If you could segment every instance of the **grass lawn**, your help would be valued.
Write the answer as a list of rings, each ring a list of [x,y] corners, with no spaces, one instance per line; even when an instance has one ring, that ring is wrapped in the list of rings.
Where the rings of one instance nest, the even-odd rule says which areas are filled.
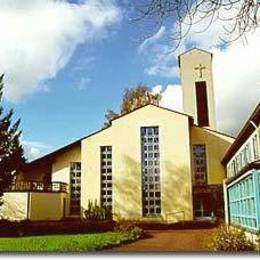
[[[79,252],[99,250],[107,246],[112,245],[116,245],[128,240],[129,240],[129,234],[125,233],[106,232],[106,233],[85,234],[65,235],[36,236],[25,237],[7,238],[0,238],[0,252],[63,252]]]

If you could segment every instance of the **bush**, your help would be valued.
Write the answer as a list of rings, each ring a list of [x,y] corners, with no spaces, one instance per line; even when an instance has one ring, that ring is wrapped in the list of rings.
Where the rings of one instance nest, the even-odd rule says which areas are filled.
[[[105,207],[100,207],[97,203],[97,201],[96,200],[94,204],[90,201],[88,203],[88,208],[84,213],[86,219],[92,221],[99,221],[110,220],[112,219],[112,215],[111,210]]]
[[[245,232],[243,229],[237,227],[231,228],[223,225],[218,228],[215,233],[208,243],[208,246],[210,250],[217,251],[254,251],[254,244],[246,237]]]
[[[257,250],[260,251],[260,230],[259,230],[256,235],[257,235],[256,243],[257,245]]]
[[[144,237],[144,230],[139,227],[138,227],[136,223],[132,221],[122,221],[117,223],[114,229],[115,232],[126,233],[128,233],[131,240],[135,240]]]

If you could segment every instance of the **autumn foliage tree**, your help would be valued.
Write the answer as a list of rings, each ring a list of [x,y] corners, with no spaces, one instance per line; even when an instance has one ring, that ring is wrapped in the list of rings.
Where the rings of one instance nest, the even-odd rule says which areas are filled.
[[[160,94],[152,94],[148,87],[140,84],[137,87],[124,89],[125,90],[122,101],[120,113],[117,113],[112,110],[107,110],[107,112],[105,116],[106,119],[105,126],[109,126],[110,125],[112,120],[120,116],[128,113],[136,109],[146,105],[149,104],[153,104],[158,106],[161,98]]]
[[[4,110],[1,104],[3,92],[3,79],[4,75],[1,75],[0,78],[0,206],[1,204],[1,198],[3,194],[3,190],[10,185],[18,169],[24,165],[25,161],[23,148],[19,141],[21,133],[19,129],[20,123],[20,118],[12,124],[13,109],[4,114]]]

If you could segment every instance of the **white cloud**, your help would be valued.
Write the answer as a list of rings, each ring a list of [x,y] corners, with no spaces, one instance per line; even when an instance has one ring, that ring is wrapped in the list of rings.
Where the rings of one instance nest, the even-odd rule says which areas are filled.
[[[84,76],[80,78],[78,84],[76,86],[77,89],[81,91],[85,90],[90,83],[91,82],[91,78],[87,77],[88,76]]]
[[[0,22],[1,28],[0,55],[0,73],[5,72],[5,78],[6,88],[4,93],[6,98],[12,101],[18,100],[41,89],[45,80],[55,78],[56,74],[67,64],[78,45],[90,41],[106,36],[106,30],[108,26],[118,22],[121,18],[120,10],[116,6],[113,0],[89,0],[81,1],[81,4],[72,4],[66,1],[60,0],[0,0]]]
[[[30,161],[34,160],[46,154],[51,151],[51,146],[45,144],[41,142],[32,141],[28,141],[22,140],[22,142],[21,142],[23,146],[25,154],[25,157]]]
[[[160,85],[155,86],[152,90],[152,93],[156,93],[154,94],[160,93],[161,95],[161,97],[160,106],[174,110],[181,112],[183,112],[182,92],[181,86],[179,85],[172,85],[170,84],[166,86],[165,90],[161,90],[164,88]]]
[[[178,70],[175,66],[176,62],[176,53],[172,52],[171,53],[172,47],[168,40],[166,45],[165,41],[167,36],[166,29],[163,25],[158,32],[149,38],[146,39],[139,45],[138,50],[139,55],[143,56],[145,60],[146,66],[144,71],[147,75],[154,76],[159,76],[171,78],[178,76]]]
[[[165,27],[163,26],[161,26],[159,30],[152,36],[146,39],[142,42],[138,48],[138,52],[141,53],[146,51],[146,49],[154,43],[155,43],[164,36],[165,32]]]
[[[229,132],[233,134],[237,133],[258,103],[260,99],[260,75],[259,71],[260,65],[260,53],[257,51],[260,45],[260,33],[256,33],[249,41],[248,45],[244,46],[238,43],[232,45],[225,50],[213,50],[214,54],[214,71],[215,93],[216,105],[217,121],[219,129]]]

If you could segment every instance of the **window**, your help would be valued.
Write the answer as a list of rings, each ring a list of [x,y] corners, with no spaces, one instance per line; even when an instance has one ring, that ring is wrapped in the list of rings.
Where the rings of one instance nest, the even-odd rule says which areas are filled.
[[[101,175],[101,207],[105,207],[108,209],[112,211],[112,146],[101,146],[100,150],[100,154],[101,162],[100,161],[101,169],[100,168]]]
[[[207,89],[206,82],[204,81],[198,81],[200,82],[195,82],[196,94],[197,115],[198,125],[201,126],[209,126],[208,108],[207,93]]]
[[[206,148],[204,144],[195,144],[197,145],[193,145],[193,156],[194,174],[195,184],[199,184],[199,185],[208,183],[207,182],[207,172],[206,153]]]
[[[71,196],[71,200],[70,207],[71,214],[79,214],[80,208],[80,203],[81,185],[81,163],[79,162],[71,162],[70,167],[70,185],[71,193],[70,191]]]
[[[155,216],[161,214],[160,175],[160,162],[159,139],[159,127],[141,127],[141,147],[142,155],[141,153],[142,159],[142,185],[143,207],[143,216]]]
[[[259,152],[259,142],[257,134],[253,137],[253,147],[254,159],[258,159],[260,157]]]

